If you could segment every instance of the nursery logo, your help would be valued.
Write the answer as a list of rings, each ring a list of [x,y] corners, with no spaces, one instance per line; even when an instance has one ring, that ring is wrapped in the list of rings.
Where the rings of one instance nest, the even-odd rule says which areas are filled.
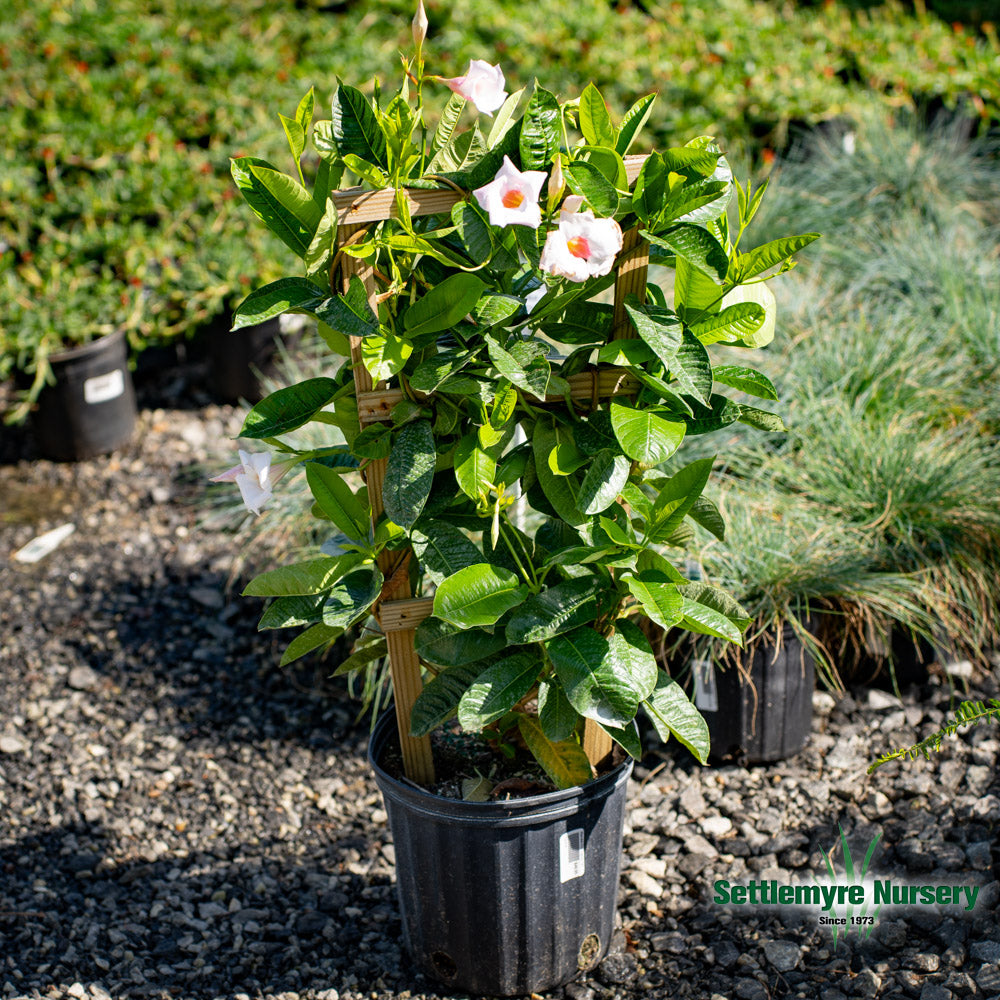
[[[914,884],[898,879],[868,877],[871,863],[881,840],[881,833],[872,839],[859,866],[855,860],[843,829],[839,825],[839,844],[823,852],[825,872],[811,884],[788,885],[774,880],[751,880],[746,883],[733,883],[722,878],[714,882],[713,902],[718,905],[779,907],[784,908],[812,908],[816,910],[819,925],[830,928],[835,945],[853,932],[860,938],[870,937],[885,907],[950,907],[959,912],[973,911],[981,888],[977,885],[935,884]],[[838,871],[835,856],[838,846],[842,855],[843,872]]]

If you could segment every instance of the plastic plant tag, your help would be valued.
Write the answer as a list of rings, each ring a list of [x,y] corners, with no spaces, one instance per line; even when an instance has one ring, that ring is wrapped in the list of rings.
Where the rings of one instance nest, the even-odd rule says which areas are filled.
[[[584,876],[585,869],[584,830],[576,829],[564,833],[560,838],[560,881],[563,883]]]
[[[91,405],[109,401],[119,397],[125,392],[124,374],[120,368],[107,373],[86,379],[83,384],[85,402]]]
[[[712,661],[707,659],[694,659],[692,664],[695,686],[695,705],[699,710],[707,712],[718,712],[718,695],[714,667]]]
[[[53,551],[67,538],[75,531],[75,525],[71,523],[66,523],[35,538],[13,554],[13,559],[22,563],[36,563]]]

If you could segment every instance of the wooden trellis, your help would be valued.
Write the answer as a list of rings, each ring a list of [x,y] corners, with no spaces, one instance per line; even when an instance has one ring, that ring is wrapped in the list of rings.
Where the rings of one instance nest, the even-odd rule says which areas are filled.
[[[435,778],[429,737],[414,738],[410,734],[411,709],[422,688],[421,666],[415,650],[415,631],[420,622],[432,614],[433,600],[412,597],[408,569],[410,550],[383,551],[377,561],[386,581],[375,612],[386,637],[400,740],[406,776],[414,782],[428,784]],[[623,248],[615,264],[616,274],[612,339],[624,339],[636,336],[623,304],[630,293],[644,299],[649,258],[648,246],[640,237],[637,228],[624,234]],[[398,217],[395,190],[367,191],[352,188],[334,195],[339,215],[338,246],[342,247],[354,234],[374,223]],[[393,407],[404,398],[402,391],[385,387],[384,382],[374,385],[361,357],[361,338],[351,337],[350,346],[360,425],[389,421]],[[569,379],[572,398],[585,401],[637,393],[639,382],[622,369],[607,368],[576,374]],[[464,196],[452,190],[407,190],[410,216],[447,213]],[[339,271],[345,292],[354,275],[363,283],[372,310],[377,312],[377,291],[373,266],[364,261],[342,254]],[[370,461],[364,469],[374,524],[383,513],[383,490],[387,459]],[[595,723],[587,719],[583,745],[591,764],[599,764],[612,750],[612,739]],[[637,177],[645,156],[630,156],[625,161],[630,184]]]

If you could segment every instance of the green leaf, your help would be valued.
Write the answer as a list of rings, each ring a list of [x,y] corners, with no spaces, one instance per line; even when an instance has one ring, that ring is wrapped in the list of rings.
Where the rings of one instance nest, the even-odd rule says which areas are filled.
[[[640,700],[648,696],[655,689],[657,670],[656,660],[648,641],[638,626],[628,619],[620,618],[615,623],[615,631],[609,639],[612,654],[620,660],[640,695]]]
[[[644,161],[633,187],[632,206],[635,213],[642,223],[648,225],[657,218],[667,193],[667,171],[662,156],[654,152]]]
[[[680,685],[661,670],[658,676],[655,690],[643,705],[660,738],[665,742],[673,735],[703,764],[707,763],[710,746],[708,725],[697,709],[687,697]]]
[[[425,736],[452,717],[456,711],[460,700],[482,669],[478,664],[454,666],[444,671],[425,685],[415,702],[411,714],[411,735],[415,737]]]
[[[521,168],[523,171],[534,170],[546,170],[550,165],[553,155],[559,151],[561,139],[561,112],[557,99],[553,95],[536,84],[522,119],[519,140]]]
[[[323,512],[345,536],[354,541],[367,541],[371,531],[371,512],[368,503],[358,499],[347,484],[338,473],[316,462],[307,462],[306,467],[307,481],[312,494]]]
[[[648,618],[664,629],[669,629],[680,622],[682,615],[682,598],[675,585],[656,578],[658,574],[648,572],[637,575],[625,577],[624,582],[629,591],[637,600]]]
[[[688,513],[693,520],[721,541],[725,539],[725,523],[720,511],[714,503],[701,495],[694,503]]]
[[[556,584],[530,597],[511,617],[506,626],[506,636],[509,643],[514,645],[533,642],[541,642],[595,620],[602,611],[601,597],[606,586],[598,577],[588,574]]]
[[[464,628],[432,616],[426,619],[417,627],[415,637],[415,649],[420,658],[430,663],[445,667],[458,666],[476,662],[506,649],[508,644],[502,628],[491,632],[481,628]]]
[[[361,339],[379,334],[379,326],[377,318],[369,305],[363,282],[354,274],[350,280],[348,290],[343,294],[327,298],[315,311],[318,318],[336,331],[347,337]]]
[[[299,311],[310,313],[323,299],[326,293],[316,284],[306,278],[298,277],[286,277],[270,283],[252,292],[237,307],[234,313],[233,331],[262,323],[286,312]]]
[[[485,264],[490,260],[496,248],[493,233],[488,219],[476,203],[468,202],[459,202],[452,208],[451,217],[461,239],[463,245],[471,260],[477,264]]]
[[[820,237],[819,233],[808,233],[802,235],[773,240],[746,253],[739,254],[735,264],[735,274],[741,284],[788,260],[796,253]]]
[[[647,538],[652,542],[665,541],[680,526],[707,484],[714,464],[714,458],[706,458],[690,463],[660,485],[647,526]]]
[[[779,433],[787,430],[781,416],[772,412],[743,404],[741,404],[739,421],[766,432]]]
[[[471,274],[460,273],[451,275],[437,284],[404,313],[403,327],[411,336],[448,330],[457,325],[473,308],[487,287],[482,280]]]
[[[261,617],[258,623],[258,631],[272,629],[311,625],[322,619],[322,609],[326,598],[325,594],[310,596],[297,596],[279,597],[270,604]]]
[[[464,568],[442,582],[435,593],[433,609],[434,615],[459,626],[468,628],[493,624],[508,611],[522,603],[528,594],[528,587],[520,582],[518,576],[510,570],[483,562]]]
[[[337,240],[338,214],[334,200],[329,198],[305,255],[306,273],[310,275],[323,271],[331,260],[336,251]]]
[[[641,234],[652,244],[663,247],[677,256],[685,259],[693,266],[720,284],[725,279],[729,266],[729,260],[724,247],[705,227],[689,224],[680,224],[656,236],[645,231]]]
[[[632,757],[637,760],[643,756],[643,750],[636,725],[634,721],[623,727],[617,727],[601,724],[601,728]]]
[[[622,157],[627,154],[635,138],[647,121],[656,98],[656,94],[650,94],[639,99],[628,111],[622,121],[616,142],[616,150]]]
[[[683,341],[683,327],[677,316],[671,310],[650,304],[642,304],[633,294],[626,297],[625,308],[641,339],[649,347],[668,369],[672,366],[677,353]]]
[[[280,660],[279,666],[284,666],[321,647],[328,645],[343,634],[343,629],[326,625],[321,621],[308,628],[289,643]]]
[[[388,460],[383,488],[383,501],[386,514],[393,522],[407,529],[411,528],[419,516],[430,493],[436,462],[435,442],[431,424],[426,420],[419,420],[404,425],[398,432]]]
[[[269,180],[280,173],[265,161],[250,157],[240,157],[231,160],[231,172],[237,187],[253,211],[270,230],[300,257],[304,257],[312,240],[322,210],[309,197],[315,218],[312,225],[303,222],[296,213],[287,208],[282,201],[254,171],[254,166],[271,171],[266,176]],[[289,196],[286,190],[282,197]]]
[[[546,395],[551,374],[550,365],[544,357],[534,356],[527,360],[527,364],[522,364],[514,355],[503,348],[496,340],[489,336],[484,336],[492,364],[503,377],[522,390],[540,398]]]
[[[721,303],[723,310],[740,305],[755,305],[763,311],[764,317],[754,330],[742,336],[738,345],[750,348],[761,348],[772,342],[775,334],[777,305],[773,292],[762,281],[746,285],[740,285],[726,294]]]
[[[419,364],[410,379],[410,385],[416,390],[430,394],[434,392],[451,376],[456,374],[472,360],[473,354],[465,349],[449,349],[438,353],[426,359]]]
[[[614,186],[603,174],[595,164],[582,160],[564,163],[564,173],[567,184],[574,194],[582,195],[598,217],[611,217],[618,211],[619,197]]]
[[[637,367],[644,365],[656,358],[655,352],[645,341],[637,339],[615,340],[600,346],[597,355],[598,362],[617,366]],[[678,334],[678,344],[680,339]]]
[[[339,388],[332,378],[318,377],[276,391],[254,406],[247,415],[239,435],[244,438],[263,439],[276,437],[302,426],[332,401]]]
[[[368,100],[361,92],[338,81],[338,88],[334,95],[332,111],[332,139],[340,156],[353,154],[384,169],[388,169],[385,136]]]
[[[579,97],[579,114],[580,130],[588,144],[596,146],[615,147],[615,131],[604,99],[597,88],[593,83],[589,83]]]
[[[765,311],[763,306],[755,302],[741,302],[731,305],[691,326],[691,331],[705,346],[721,341],[741,341],[752,343],[753,337],[765,321]]]
[[[300,101],[295,114],[295,120],[302,129],[304,133],[308,131],[313,118],[315,101],[314,96],[314,87],[310,88]]]
[[[430,147],[433,153],[448,143],[454,133],[466,104],[466,99],[456,93],[452,93],[442,112],[433,136]]]
[[[282,207],[293,215],[311,237],[319,223],[322,213],[309,192],[297,181],[263,161],[253,160],[249,166],[251,173],[263,187]],[[251,158],[244,158],[243,163]]]
[[[363,560],[361,554],[352,552],[339,557],[323,556],[303,561],[289,566],[281,567],[259,574],[249,582],[243,591],[243,596],[309,596],[324,593],[348,572],[356,567]]]
[[[306,142],[305,131],[302,124],[298,121],[279,114],[279,118],[283,127],[295,165],[301,175],[300,157],[304,151]]]
[[[569,701],[579,714],[604,724],[621,727],[627,725],[635,716],[645,685],[638,683],[631,673],[632,659],[623,655],[623,644],[619,639],[614,648],[609,640],[587,625],[568,633],[556,636],[548,642],[547,651],[555,667],[557,676]]]
[[[524,87],[510,94],[494,117],[492,125],[486,141],[487,147],[493,151],[498,145],[517,124],[516,112],[524,92]]]
[[[671,419],[668,411],[658,412],[652,408],[639,410],[614,402],[610,406],[612,424],[617,439],[622,449],[630,458],[650,466],[662,464],[674,453],[684,437],[686,426],[682,420]]]
[[[675,263],[674,300],[676,311],[689,322],[693,319],[699,322],[703,320],[706,314],[714,314],[720,310],[720,287],[717,282],[695,267],[685,257],[679,257]]]
[[[549,738],[539,721],[532,716],[518,715],[518,726],[522,737],[529,750],[556,786],[561,789],[567,789],[584,784],[593,778],[593,770],[581,745],[574,740],[554,741]]]
[[[456,447],[454,457],[454,465],[456,480],[463,493],[475,501],[482,495],[489,495],[496,476],[496,461],[488,452],[479,447],[475,432],[463,436]]]
[[[482,553],[460,528],[445,520],[423,517],[413,531],[411,539],[414,551],[421,564],[432,572],[447,577],[466,567],[483,561]]]
[[[713,379],[711,363],[706,347],[689,331],[685,329],[682,342],[676,354],[671,367],[671,373],[684,391],[705,405],[709,405],[712,391]]]
[[[688,435],[693,435],[709,433],[730,425],[738,420],[742,413],[743,407],[724,396],[713,394],[711,398],[711,406],[705,407],[700,404],[694,404],[693,418],[688,420]]]
[[[484,327],[492,327],[504,324],[521,309],[522,303],[521,299],[516,296],[503,294],[497,294],[487,291],[482,296],[473,311],[473,317],[478,324]]]
[[[390,428],[384,424],[375,424],[364,428],[360,431],[351,443],[351,453],[359,458],[365,458],[377,460],[387,458],[391,452],[392,436]]]
[[[365,367],[376,382],[387,380],[402,370],[412,352],[412,343],[397,336],[387,327],[383,327],[380,335],[364,337],[361,347],[362,360]]]
[[[459,723],[466,731],[478,731],[508,713],[533,688],[542,664],[537,650],[517,652],[502,658],[482,672],[461,698],[458,708]]]
[[[574,527],[588,523],[588,516],[581,511],[577,504],[577,492],[579,488],[572,476],[556,476],[549,465],[549,458],[564,439],[570,440],[570,432],[540,417],[536,422],[532,438],[535,472],[545,497],[562,520]]]
[[[543,731],[549,740],[556,743],[568,740],[574,733],[580,717],[569,702],[558,681],[544,681],[539,682],[538,695],[538,717]]]
[[[360,178],[368,183],[376,190],[388,187],[389,183],[389,177],[381,168],[365,159],[352,153],[348,153],[343,156],[343,162],[347,169],[354,173]]]
[[[388,654],[388,647],[386,639],[377,636],[373,636],[364,641],[359,641],[351,655],[338,665],[332,676],[342,676],[350,674],[365,668],[371,663],[382,658]]]
[[[730,595],[718,588],[702,583],[691,583],[679,587],[684,601],[681,625],[690,631],[720,638],[742,645],[742,636],[751,621],[746,612]]]
[[[364,617],[379,596],[384,579],[377,567],[371,566],[354,571],[339,581],[329,593],[322,609],[322,620],[326,625],[348,628]]]
[[[712,370],[714,380],[751,395],[768,400],[778,400],[777,392],[771,381],[762,373],[753,369],[737,366],[718,366]]]
[[[591,515],[603,512],[616,500],[627,480],[632,466],[627,457],[608,449],[599,452],[590,461],[579,490],[577,502],[585,514]]]

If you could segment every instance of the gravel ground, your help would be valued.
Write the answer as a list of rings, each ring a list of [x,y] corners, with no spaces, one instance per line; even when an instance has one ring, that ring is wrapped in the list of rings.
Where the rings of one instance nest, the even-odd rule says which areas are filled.
[[[253,632],[258,603],[233,597],[225,588],[235,546],[230,536],[199,527],[201,484],[189,472],[193,463],[223,462],[240,415],[186,390],[182,379],[144,391],[140,432],[122,453],[72,466],[32,460],[30,441],[6,431],[0,450],[0,995],[8,997],[316,998],[320,1000],[442,996],[441,988],[416,973],[401,949],[387,818],[363,757],[368,733],[343,687],[312,666],[281,673],[272,641]],[[859,691],[837,703],[819,694],[812,743],[796,759],[766,768],[700,768],[664,749],[650,751],[632,786],[619,909],[622,925],[611,955],[590,975],[551,995],[577,1000],[624,998],[913,997],[922,1000],[1000,996],[1000,776],[1000,732],[992,726],[966,733],[934,759],[866,778],[863,769],[874,753],[928,731],[948,707],[948,687],[934,678],[899,702],[881,692]],[[885,844],[872,863],[876,875],[982,886],[975,911],[963,917],[908,907],[885,915],[870,940],[835,943],[813,915],[713,905],[713,879],[812,879],[840,823],[861,852],[877,831]],[[9,555],[36,535],[68,521],[78,529],[59,549],[35,565],[15,564]],[[997,695],[999,671],[975,684],[979,696]]]

